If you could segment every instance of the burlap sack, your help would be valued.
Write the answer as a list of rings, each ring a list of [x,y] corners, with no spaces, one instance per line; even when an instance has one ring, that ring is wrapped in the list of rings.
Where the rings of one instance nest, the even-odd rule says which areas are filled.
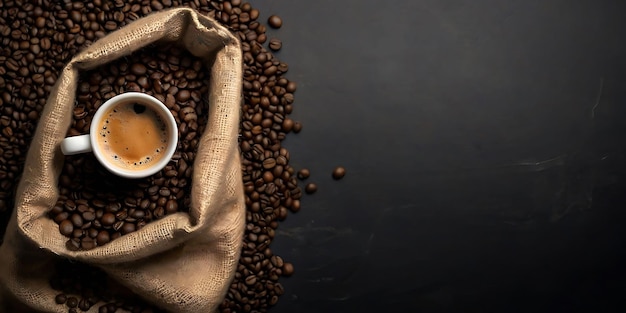
[[[238,40],[226,29],[213,20],[190,9],[174,9],[149,15],[99,40],[73,58],[63,70],[46,104],[28,153],[24,171],[16,196],[16,206],[6,233],[4,243],[0,248],[0,279],[3,286],[2,299],[3,305],[15,299],[34,310],[49,312],[67,312],[67,307],[55,304],[54,298],[57,293],[49,287],[49,279],[55,261],[62,257],[98,266],[115,279],[153,304],[173,312],[214,312],[224,298],[236,270],[243,234],[245,208],[237,138],[238,134],[242,75],[241,50]],[[151,44],[162,42],[177,42],[196,56],[203,58],[210,69],[208,126],[201,138],[194,166],[190,212],[170,215],[147,225],[139,231],[129,234],[93,250],[72,252],[65,248],[66,238],[59,233],[58,227],[45,213],[54,206],[58,196],[57,183],[64,159],[59,146],[70,126],[79,72],[89,70]],[[88,312],[98,312],[97,304]]]

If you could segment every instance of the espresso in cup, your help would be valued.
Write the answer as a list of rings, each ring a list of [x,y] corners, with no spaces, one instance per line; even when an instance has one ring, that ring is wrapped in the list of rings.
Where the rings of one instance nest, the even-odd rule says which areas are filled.
[[[100,122],[98,144],[105,158],[109,158],[112,163],[129,170],[142,170],[151,166],[154,162],[158,162],[162,159],[168,144],[168,134],[167,127],[157,112],[150,108],[138,103],[120,103],[106,111],[104,117]]]
[[[178,142],[178,131],[175,119],[169,109],[157,99],[146,94],[134,92],[129,92],[115,96],[105,102],[96,112],[92,121],[89,134],[65,138],[61,143],[61,149],[64,154],[69,155],[88,152],[93,152],[100,163],[110,171],[118,175],[129,178],[141,178],[154,174],[166,166],[171,159],[176,149]]]

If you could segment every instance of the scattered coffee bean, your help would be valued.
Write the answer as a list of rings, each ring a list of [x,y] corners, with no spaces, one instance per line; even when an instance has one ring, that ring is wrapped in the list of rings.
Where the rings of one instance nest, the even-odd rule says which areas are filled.
[[[338,180],[344,177],[346,173],[346,171],[344,167],[339,166],[335,168],[332,173],[332,177],[336,180]]]
[[[287,262],[286,264],[285,262],[282,268],[283,272],[282,272],[284,276],[289,276],[293,275],[294,269],[294,267],[292,263]]]
[[[274,39],[270,39],[269,46],[270,49],[274,51],[276,51],[280,50],[282,46],[282,42],[278,39],[272,38]]]
[[[300,170],[299,170],[297,174],[297,177],[302,180],[306,179],[310,177],[310,171],[308,169],[304,168]]]
[[[294,122],[293,129],[294,133],[299,133],[302,129],[302,124],[299,122]]]
[[[305,192],[308,194],[312,194],[316,192],[317,190],[317,185],[314,183],[310,183],[305,186]]]
[[[271,27],[276,28],[280,28],[282,25],[282,20],[279,16],[275,15],[271,15],[268,19],[268,23]]]

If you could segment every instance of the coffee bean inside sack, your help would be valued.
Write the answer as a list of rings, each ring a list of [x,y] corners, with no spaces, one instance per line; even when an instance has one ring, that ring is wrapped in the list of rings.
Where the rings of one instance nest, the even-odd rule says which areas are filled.
[[[190,183],[195,155],[200,137],[206,126],[208,102],[203,96],[208,92],[208,73],[200,61],[184,50],[173,46],[147,48],[82,75],[79,82],[71,127],[68,132],[68,137],[88,133],[94,113],[100,105],[115,95],[130,91],[139,91],[153,96],[165,103],[175,117],[179,131],[179,143],[174,156],[164,169],[152,176],[142,179],[129,179],[121,178],[109,172],[90,154],[67,156],[59,180],[60,195],[56,205],[48,214],[59,226],[59,232],[68,237],[67,248],[71,250],[88,250],[104,245],[117,238],[141,229],[148,223],[160,219],[169,214],[188,211],[190,200]]]
[[[288,133],[302,131],[302,124],[290,118],[297,84],[287,78],[288,66],[270,51],[267,28],[289,27],[288,21],[268,11],[264,18],[250,3],[241,1],[173,0],[140,1],[136,0],[53,1],[47,0],[24,1],[0,0],[0,175],[0,222],[5,226],[13,209],[13,191],[23,169],[24,159],[40,114],[61,69],[80,49],[111,32],[154,11],[181,6],[190,7],[219,21],[241,39],[244,71],[240,134],[241,163],[247,211],[243,248],[235,277],[220,308],[221,312],[267,312],[284,292],[279,277],[294,274],[294,266],[273,253],[271,246],[280,222],[291,212],[299,212],[302,193],[288,151],[282,144]],[[175,47],[155,46],[140,51],[90,72],[82,73],[68,137],[87,133],[94,111],[107,99],[122,92],[133,91],[145,92],[164,102],[174,113],[180,132],[178,151],[168,166],[154,176],[139,180],[122,179],[106,171],[91,154],[67,156],[59,180],[59,199],[48,215],[59,225],[59,232],[68,238],[67,247],[73,250],[90,250],[133,232],[169,214],[188,211],[192,168],[199,137],[207,125],[203,125],[209,104],[205,98],[208,74],[195,58]],[[56,268],[52,284],[59,292],[59,302],[71,312],[78,312],[97,299],[110,303],[99,307],[100,312],[116,312],[134,297],[124,297],[123,293],[106,291],[114,288],[105,274],[93,267],[73,262]],[[278,29],[273,34],[272,48],[284,50]],[[142,312],[150,306],[137,304],[127,311]],[[83,288],[92,282],[108,288]]]

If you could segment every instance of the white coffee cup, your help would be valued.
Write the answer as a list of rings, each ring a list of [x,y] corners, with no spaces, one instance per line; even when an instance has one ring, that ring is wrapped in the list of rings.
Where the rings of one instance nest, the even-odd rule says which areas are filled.
[[[61,144],[61,150],[66,155],[93,152],[98,161],[108,170],[117,175],[128,178],[143,178],[154,174],[164,168],[171,159],[176,149],[178,141],[178,131],[175,119],[171,112],[161,101],[147,94],[135,92],[128,92],[113,97],[99,107],[92,120],[89,134],[64,138]]]

